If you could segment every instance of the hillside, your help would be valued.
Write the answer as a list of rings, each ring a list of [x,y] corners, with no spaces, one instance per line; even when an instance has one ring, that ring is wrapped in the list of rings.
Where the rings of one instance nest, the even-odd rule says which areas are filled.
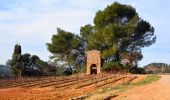
[[[170,65],[169,64],[161,63],[152,63],[150,64],[149,64],[145,66],[144,67],[144,68],[147,74],[148,73],[170,73]]]
[[[12,72],[9,66],[5,65],[0,65],[0,77],[3,78],[8,78],[13,76],[12,73]]]

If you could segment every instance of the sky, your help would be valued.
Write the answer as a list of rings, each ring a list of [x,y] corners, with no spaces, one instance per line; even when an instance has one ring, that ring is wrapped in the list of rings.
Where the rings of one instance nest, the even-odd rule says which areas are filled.
[[[22,47],[22,53],[29,53],[33,55],[37,55],[43,60],[48,61],[51,54],[47,49],[46,43],[50,43],[52,35],[56,33],[57,26],[58,27],[64,30],[78,34],[80,33],[80,27],[89,24],[93,25],[93,21],[95,14],[98,10],[103,10],[107,5],[111,5],[116,0],[0,0],[0,64],[6,64],[7,59],[11,59],[14,47],[15,44],[19,43]],[[157,62],[170,63],[170,25],[169,21],[170,15],[169,10],[170,12],[169,0],[160,1],[162,0],[117,0],[117,2],[130,5],[134,7],[138,13],[141,18],[149,22],[155,29],[155,33],[157,37],[156,43],[149,47],[143,48],[142,51],[144,58],[139,62],[139,66],[143,66],[153,62]]]

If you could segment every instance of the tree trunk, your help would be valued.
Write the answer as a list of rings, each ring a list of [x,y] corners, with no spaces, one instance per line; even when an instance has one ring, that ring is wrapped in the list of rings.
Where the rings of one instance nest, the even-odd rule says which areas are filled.
[[[22,74],[21,76],[22,72],[20,70],[19,73],[18,78],[21,78]]]
[[[115,59],[117,62],[120,61],[120,53],[118,49],[115,55]]]

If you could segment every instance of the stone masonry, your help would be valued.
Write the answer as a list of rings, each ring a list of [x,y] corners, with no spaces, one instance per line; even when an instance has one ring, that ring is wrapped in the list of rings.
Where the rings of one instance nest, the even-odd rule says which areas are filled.
[[[87,64],[86,71],[86,75],[89,75],[93,73],[91,73],[92,67],[94,67],[95,64],[95,68],[97,71],[96,75],[97,74],[101,72],[101,58],[100,51],[94,50],[90,50],[92,51],[88,51],[87,54]]]

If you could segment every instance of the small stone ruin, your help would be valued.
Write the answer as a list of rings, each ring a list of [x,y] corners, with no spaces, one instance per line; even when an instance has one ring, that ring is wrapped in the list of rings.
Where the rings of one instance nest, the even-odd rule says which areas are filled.
[[[92,51],[88,51],[87,54],[87,60],[86,75],[88,75],[97,74],[101,72],[101,58],[100,51],[96,50],[90,50]]]

